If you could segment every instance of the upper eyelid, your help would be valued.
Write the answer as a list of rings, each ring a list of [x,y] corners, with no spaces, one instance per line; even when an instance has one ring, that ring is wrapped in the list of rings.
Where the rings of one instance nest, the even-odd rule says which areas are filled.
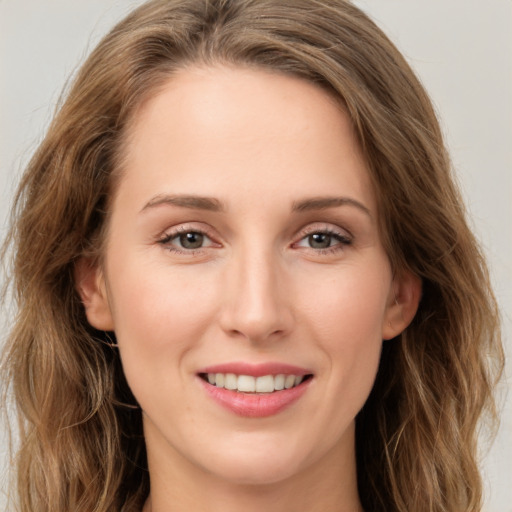
[[[195,222],[188,223],[184,223],[164,230],[157,236],[157,240],[169,238],[172,238],[185,233],[192,232],[199,233],[209,237],[209,238],[213,238],[214,236],[211,229],[204,227],[204,225],[198,226],[194,226]]]
[[[317,230],[300,237],[290,245],[295,246],[299,246],[299,244],[314,234],[324,234],[338,240],[340,244],[345,245],[352,244],[353,238],[337,232],[328,231],[326,230],[320,231]]]
[[[311,223],[299,230],[296,236],[297,238],[301,239],[304,237],[314,233],[327,233],[335,235],[343,236],[347,236],[349,238],[353,238],[351,231],[338,225],[324,222],[319,222],[317,223]]]

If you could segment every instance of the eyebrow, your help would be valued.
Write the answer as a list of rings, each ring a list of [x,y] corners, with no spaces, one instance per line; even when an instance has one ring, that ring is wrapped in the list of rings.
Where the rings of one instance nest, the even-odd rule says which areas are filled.
[[[224,206],[218,199],[209,197],[188,195],[158,195],[153,198],[142,208],[141,212],[145,211],[145,210],[164,205],[176,206],[184,208],[204,210],[216,212],[220,212],[225,210]]]
[[[222,202],[215,198],[203,196],[187,195],[172,195],[162,194],[154,197],[142,208],[141,212],[153,208],[163,205],[175,206],[184,208],[195,209],[217,212],[221,212],[225,211],[225,207]],[[352,198],[346,197],[332,197],[318,197],[310,198],[293,202],[292,207],[292,212],[303,212],[328,209],[343,206],[350,206],[355,207],[371,217],[370,210],[360,202]]]
[[[322,210],[342,206],[351,206],[357,208],[369,216],[372,217],[370,210],[362,203],[352,198],[346,197],[318,197],[310,198],[294,202],[292,206],[292,211],[300,212],[304,212],[318,210]]]

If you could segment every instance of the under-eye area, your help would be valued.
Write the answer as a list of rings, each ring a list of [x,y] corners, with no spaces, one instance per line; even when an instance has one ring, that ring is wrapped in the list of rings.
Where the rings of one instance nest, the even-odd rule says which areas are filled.
[[[248,375],[238,375],[231,373],[200,373],[199,377],[213,386],[243,393],[271,393],[296,387],[313,378],[313,374],[301,375],[286,374],[268,375],[260,376],[256,377]]]

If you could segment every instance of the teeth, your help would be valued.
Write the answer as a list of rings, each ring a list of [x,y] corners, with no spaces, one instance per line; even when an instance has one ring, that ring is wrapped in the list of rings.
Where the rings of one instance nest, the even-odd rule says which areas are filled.
[[[287,375],[282,374],[276,375],[268,375],[256,377],[245,375],[237,375],[230,373],[226,374],[218,373],[209,373],[206,378],[210,384],[230,390],[234,390],[239,392],[252,393],[271,393],[275,391],[292,388],[300,384],[303,380],[305,376]]]
[[[285,389],[289,389],[294,386],[295,382],[295,376],[293,375],[287,375],[285,379]]]
[[[225,378],[224,374],[218,373],[215,376],[215,380],[216,386],[220,387],[224,387],[225,382]]]
[[[275,388],[274,381],[274,377],[271,375],[267,375],[265,376],[261,376],[256,378],[256,392],[263,393],[272,393]]]
[[[226,374],[225,376],[224,383],[224,387],[227,389],[232,390],[236,390],[238,385],[237,382],[237,376],[234,374]]]
[[[274,389],[277,390],[283,390],[285,385],[285,375],[281,374],[278,374],[274,379]]]
[[[243,392],[255,392],[256,390],[256,380],[253,376],[240,375],[238,378],[237,386],[237,390]]]

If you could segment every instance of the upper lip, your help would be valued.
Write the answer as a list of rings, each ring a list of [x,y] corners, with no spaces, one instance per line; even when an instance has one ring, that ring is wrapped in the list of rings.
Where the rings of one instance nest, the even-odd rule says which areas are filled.
[[[281,374],[290,375],[303,376],[313,374],[310,370],[293,365],[277,362],[271,362],[255,364],[244,362],[229,362],[208,366],[201,369],[197,372],[197,374],[220,373],[226,374],[231,373],[237,375],[245,375],[257,377],[268,375],[277,375]]]

